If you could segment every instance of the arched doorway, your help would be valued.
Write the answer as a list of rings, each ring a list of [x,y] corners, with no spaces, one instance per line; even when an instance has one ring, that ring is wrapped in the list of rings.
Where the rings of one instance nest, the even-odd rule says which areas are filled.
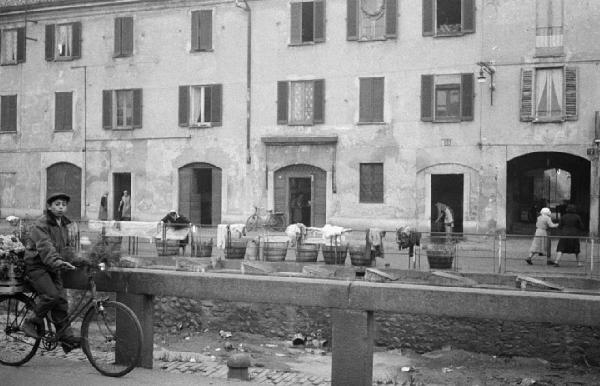
[[[68,208],[67,216],[71,219],[77,220],[81,219],[81,191],[82,173],[79,167],[70,163],[64,162],[57,163],[47,168],[47,182],[46,197],[50,194],[56,192],[63,192],[69,195],[71,198]]]
[[[274,172],[274,211],[285,213],[289,223],[300,222],[307,226],[312,226],[319,227],[326,224],[326,172],[318,167],[304,164],[286,166]]]
[[[560,217],[561,212],[566,203],[575,204],[586,228],[589,224],[590,190],[590,164],[589,160],[571,154],[559,152],[533,152],[515,158],[507,162],[507,203],[506,210],[507,232],[517,234],[532,234],[535,229],[535,221],[539,210],[545,206],[551,209],[556,220]]]
[[[179,169],[179,212],[183,215],[189,218],[192,223],[204,225],[218,225],[221,221],[221,203],[222,173],[221,169],[206,163],[193,163],[184,166]]]

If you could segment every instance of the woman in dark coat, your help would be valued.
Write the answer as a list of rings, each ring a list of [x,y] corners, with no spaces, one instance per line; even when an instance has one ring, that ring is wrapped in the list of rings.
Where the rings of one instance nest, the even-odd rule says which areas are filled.
[[[560,226],[563,236],[578,236],[584,229],[583,223],[579,215],[575,213],[576,209],[574,205],[569,204],[566,209],[566,214],[560,218]],[[558,243],[557,248],[557,256],[553,265],[558,268],[562,253],[575,254],[578,268],[579,267],[583,266],[579,259],[580,247],[580,242],[578,237],[569,238],[561,238]]]

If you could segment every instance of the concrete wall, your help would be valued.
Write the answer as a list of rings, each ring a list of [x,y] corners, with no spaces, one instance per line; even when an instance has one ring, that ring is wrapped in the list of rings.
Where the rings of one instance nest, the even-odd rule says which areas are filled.
[[[80,167],[85,163],[85,212],[94,219],[103,190],[112,191],[112,172],[132,172],[133,219],[153,220],[178,203],[178,168],[190,162],[206,162],[223,170],[222,215],[224,223],[245,220],[253,203],[265,207],[272,204],[273,193],[267,186],[265,173],[287,165],[330,159],[331,149],[304,151],[267,151],[262,136],[337,136],[335,174],[328,165],[327,222],[354,227],[414,225],[428,230],[430,218],[430,174],[435,173],[465,173],[463,208],[465,232],[485,230],[492,219],[500,228],[506,225],[506,161],[532,151],[560,151],[586,158],[586,149],[593,141],[593,119],[598,92],[600,48],[593,44],[600,33],[592,27],[600,14],[600,5],[593,1],[565,2],[565,56],[550,58],[535,58],[535,2],[476,0],[476,32],[458,37],[423,37],[421,31],[422,3],[398,1],[398,38],[384,41],[359,42],[346,40],[346,1],[326,1],[326,42],[290,47],[290,4],[279,0],[249,1],[252,12],[252,93],[250,163],[246,163],[246,13],[231,2],[135,2],[108,7],[95,6],[35,11],[27,17],[39,22],[27,24],[27,46],[27,63],[0,67],[0,94],[19,94],[19,133],[0,135],[1,172],[16,172],[16,185],[25,191],[4,214],[41,210],[45,190],[44,179],[46,163],[30,161],[22,171],[22,158],[41,159],[42,153],[58,151]],[[578,93],[579,120],[570,122],[541,124],[519,121],[520,68],[551,63],[575,65],[579,70]],[[491,106],[489,84],[475,84],[474,121],[458,123],[433,123],[420,121],[420,83],[422,74],[479,73],[478,61],[493,61],[496,68],[494,102]],[[312,126],[276,125],[277,80],[326,79],[325,123]],[[190,129],[177,126],[178,85],[222,83],[223,87],[223,127]],[[143,88],[143,129],[119,132],[101,129],[102,89]],[[44,24],[80,20],[83,26],[82,58],[72,62],[45,62],[44,57]],[[359,77],[385,76],[384,125],[358,125]],[[359,203],[359,163],[384,162],[384,204]],[[206,8],[213,9],[213,52],[190,53],[190,11]],[[57,91],[74,91],[74,129],[72,133],[53,133],[53,94]],[[128,58],[112,58],[114,16],[134,17],[134,55]],[[24,13],[0,15],[0,28],[24,25]],[[592,176],[592,208],[597,208],[597,178]],[[450,139],[450,146],[442,146],[443,139]],[[85,137],[86,156],[81,155]]]

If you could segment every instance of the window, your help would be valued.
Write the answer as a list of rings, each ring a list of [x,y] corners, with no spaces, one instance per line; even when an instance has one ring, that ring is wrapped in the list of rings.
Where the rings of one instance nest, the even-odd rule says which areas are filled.
[[[0,64],[6,65],[7,64],[17,64],[25,61],[26,48],[25,41],[26,43],[25,34],[25,28],[17,28],[0,31]]]
[[[308,43],[321,42],[325,41],[325,0],[315,1],[295,2],[291,3],[291,33],[290,42],[294,45]]]
[[[128,89],[124,90],[103,90],[103,109],[102,120],[104,129],[133,129],[142,127],[142,89]]]
[[[133,54],[133,17],[119,17],[115,19],[114,46],[114,57],[127,57]]]
[[[278,82],[277,89],[278,98],[277,121],[280,124],[297,125],[311,125],[319,123],[324,123],[324,80],[285,81]]]
[[[423,0],[422,22],[423,36],[456,36],[475,32],[475,0]]]
[[[360,182],[359,203],[384,203],[383,169],[383,163],[360,163]]]
[[[212,51],[212,10],[192,11],[192,23],[191,27],[192,33],[191,40],[192,46],[192,51]]]
[[[383,40],[391,38],[396,38],[397,32],[397,0],[347,0],[347,40],[358,40],[362,41],[379,40]]]
[[[222,85],[217,84],[213,85],[206,85],[184,86],[179,86],[179,126],[204,127],[221,126],[222,122]]]
[[[377,78],[360,78],[359,105],[359,123],[382,123],[384,120],[384,78],[379,77]]]
[[[76,23],[52,25],[46,25],[45,32],[45,56],[47,61],[71,60],[80,58],[81,54],[81,22],[74,22]]]
[[[55,95],[55,131],[67,131],[72,130],[72,92],[56,92]]]
[[[523,69],[521,73],[521,86],[520,117],[521,121],[548,122],[558,122],[566,120],[577,120],[577,69],[573,67],[556,67],[550,68]]]
[[[563,55],[563,0],[537,0],[536,7],[536,56],[542,56]]]
[[[473,119],[474,76],[470,73],[463,74],[435,75],[422,75],[421,80],[421,121],[446,122],[470,121]]]
[[[17,132],[17,95],[4,95],[0,97],[0,132]]]

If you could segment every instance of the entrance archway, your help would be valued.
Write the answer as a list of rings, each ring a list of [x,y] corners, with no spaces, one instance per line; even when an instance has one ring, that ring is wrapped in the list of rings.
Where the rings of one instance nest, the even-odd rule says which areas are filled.
[[[566,153],[558,152],[535,152],[520,156],[508,161],[507,166],[507,201],[506,210],[507,232],[515,234],[532,234],[535,229],[535,220],[541,207],[546,206],[552,210],[555,220],[559,217],[564,204],[569,203],[576,205],[577,211],[587,228],[589,224],[590,192],[590,160]]]
[[[274,173],[274,211],[285,213],[289,223],[296,222],[301,222],[307,226],[311,226],[320,227],[326,224],[326,173],[323,169],[310,165],[300,164],[287,166],[279,169]]]
[[[65,162],[61,162],[52,165],[47,168],[47,180],[46,198],[50,193],[60,192],[67,193],[70,197],[70,201],[68,208],[67,217],[73,220],[77,220],[81,219],[81,188],[82,176],[81,168],[70,163]]]
[[[183,215],[189,218],[192,223],[204,225],[218,225],[221,221],[221,199],[222,173],[221,169],[209,164],[199,162],[186,165],[179,169],[179,212]]]

